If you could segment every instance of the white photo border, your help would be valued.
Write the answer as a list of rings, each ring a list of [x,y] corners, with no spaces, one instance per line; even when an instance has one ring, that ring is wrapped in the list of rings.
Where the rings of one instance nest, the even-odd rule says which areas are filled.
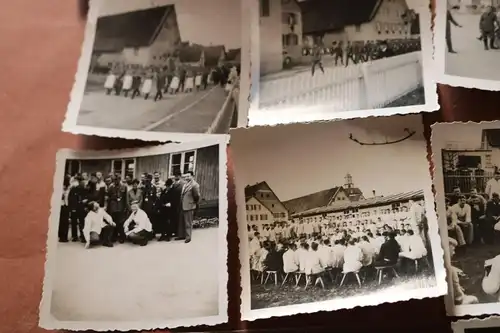
[[[209,134],[214,136],[227,137],[229,134],[203,133],[160,132],[140,130],[132,130],[112,128],[78,125],[78,116],[81,110],[91,59],[99,16],[101,6],[107,0],[91,0],[84,32],[84,39],[81,47],[81,51],[74,83],[70,95],[70,100],[68,104],[65,119],[62,125],[62,131],[74,134],[93,135],[104,137],[112,138],[137,139],[145,141],[167,142],[168,141],[177,142],[196,141],[203,140]],[[151,8],[169,5],[172,0],[167,3],[159,5],[153,0],[148,1],[144,1],[144,8]],[[238,118],[238,127],[240,124],[246,124],[246,119]],[[243,54],[240,55],[243,63]],[[243,44],[241,49],[243,52]]]
[[[425,209],[429,228],[428,232],[431,244],[432,255],[434,266],[436,286],[412,290],[400,290],[396,288],[384,294],[384,299],[380,300],[381,294],[348,297],[344,299],[337,299],[317,302],[256,309],[251,309],[251,288],[249,259],[249,244],[248,240],[244,189],[247,184],[242,184],[235,176],[235,191],[237,210],[238,236],[240,240],[240,255],[239,253],[241,284],[241,319],[251,321],[262,319],[325,311],[333,311],[358,307],[371,306],[387,303],[401,302],[416,299],[432,298],[442,296],[447,293],[446,270],[444,266],[444,255],[439,234],[438,221],[434,206],[434,196],[432,190],[432,179],[430,173],[428,177],[421,185],[424,192]],[[430,171],[425,140],[422,140],[422,159],[427,161],[427,166]],[[234,175],[238,175],[238,165],[233,158]]]
[[[493,317],[482,318],[484,319],[478,318],[474,318],[466,320],[460,320],[452,322],[451,326],[454,333],[465,333],[465,329],[484,328],[491,328],[496,327],[500,329],[500,316],[491,316]]]
[[[445,255],[445,264],[447,268],[451,265],[451,259],[449,251],[449,239],[447,229],[445,200],[444,185],[444,179],[442,167],[442,151],[445,147],[444,142],[447,138],[440,129],[449,126],[476,126],[485,129],[489,129],[500,128],[500,121],[492,121],[490,122],[464,122],[436,123],[431,126],[431,144],[433,167],[433,181],[435,192],[435,199],[439,225],[441,233],[442,245]],[[496,304],[500,305],[500,302],[496,303],[489,303],[461,305],[455,305],[451,277],[451,275],[447,275],[449,293],[444,298],[446,311],[449,316],[461,317],[466,316],[475,316],[489,314],[500,314],[500,306],[492,306]]]
[[[435,75],[438,83],[457,87],[472,88],[491,91],[500,91],[500,81],[465,77],[448,74],[446,72],[446,56],[447,52],[445,40],[446,28],[446,16],[448,0],[435,0],[435,37],[434,35],[435,43],[435,55],[434,59],[435,63]]]
[[[248,113],[248,127],[297,123],[304,123],[317,121],[351,119],[356,118],[364,118],[372,116],[385,116],[437,111],[440,107],[438,102],[437,85],[434,76],[434,71],[432,31],[432,17],[430,5],[430,1],[426,0],[416,9],[420,15],[420,30],[422,62],[422,73],[424,82],[425,104],[397,107],[359,110],[350,110],[335,112],[328,112],[328,105],[320,105],[289,107],[285,110],[280,108],[276,109],[260,109],[259,104],[260,74],[260,55],[259,0],[246,0],[253,3],[251,26],[251,76],[250,107]]]
[[[39,309],[39,326],[45,329],[56,330],[61,329],[75,331],[82,330],[105,331],[117,330],[121,331],[138,330],[147,330],[205,325],[216,325],[228,322],[228,244],[227,240],[228,226],[227,152],[227,140],[223,137],[212,136],[202,141],[198,141],[179,144],[175,143],[144,148],[116,150],[90,151],[76,151],[68,149],[62,149],[58,151],[57,155],[48,231],[45,270],[41,303]],[[219,315],[204,317],[184,318],[149,321],[120,322],[114,321],[59,321],[51,315],[52,285],[56,264],[55,259],[58,243],[58,221],[60,210],[60,200],[62,193],[61,185],[64,177],[65,163],[68,159],[100,159],[134,157],[140,157],[152,155],[169,154],[207,147],[219,144],[219,196],[218,257],[218,276],[219,286],[218,295]]]

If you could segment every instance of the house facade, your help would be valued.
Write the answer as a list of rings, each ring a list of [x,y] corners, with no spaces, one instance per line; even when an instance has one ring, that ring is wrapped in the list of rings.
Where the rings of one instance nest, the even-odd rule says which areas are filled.
[[[280,200],[265,181],[252,185],[250,185],[245,188],[246,205],[246,211],[247,223],[256,225],[269,224],[276,222],[284,222],[289,220],[289,214],[287,208]]]
[[[93,51],[96,56],[95,60],[100,67],[107,67],[114,63],[122,63],[146,66],[155,65],[166,65],[168,56],[174,53],[181,41],[176,12],[174,5],[170,5],[116,15],[102,17],[98,19]],[[117,28],[109,27],[111,25]]]
[[[424,196],[423,190],[408,192],[386,196],[376,196],[354,202],[345,201],[332,204],[328,206],[313,209],[292,215],[293,220],[315,221],[319,222],[325,217],[330,217],[335,218],[348,215],[355,219],[362,219],[375,218],[386,215],[392,214],[393,209],[401,209],[402,207],[411,208],[411,202],[417,202],[423,206]]]
[[[189,171],[193,171],[195,180],[200,184],[201,197],[200,207],[211,208],[218,207],[219,193],[219,146],[216,145],[193,150],[166,154],[126,158],[81,160],[68,160],[66,163],[66,174],[73,175],[84,172],[88,173],[101,172],[105,175],[111,174],[119,174],[123,180],[127,174],[135,178],[140,178],[140,174],[147,173],[159,172],[163,180],[173,177],[175,173],[185,173]]]

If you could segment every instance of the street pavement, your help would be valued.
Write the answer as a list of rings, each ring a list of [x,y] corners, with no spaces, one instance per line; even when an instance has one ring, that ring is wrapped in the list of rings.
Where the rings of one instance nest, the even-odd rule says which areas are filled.
[[[129,97],[110,95],[106,95],[103,89],[99,91],[92,90],[85,93],[77,121],[77,125],[129,130],[138,130],[168,132],[204,133],[208,130],[223,105],[226,98],[226,93],[222,87],[216,86],[201,91],[188,93],[180,93],[175,95],[165,94],[161,101],[154,102],[151,95],[148,100],[138,97],[133,100]]]
[[[500,80],[500,66],[498,66],[500,55],[500,50],[484,50],[483,42],[476,39],[480,36],[479,27],[480,14],[453,13],[454,18],[463,28],[452,26],[451,30],[453,47],[457,53],[453,54],[447,52],[445,58],[445,73],[449,75],[491,80]]]

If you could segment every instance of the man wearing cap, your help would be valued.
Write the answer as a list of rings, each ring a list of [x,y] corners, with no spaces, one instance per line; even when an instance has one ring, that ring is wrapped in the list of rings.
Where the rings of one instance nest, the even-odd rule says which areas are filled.
[[[490,179],[486,184],[485,194],[488,196],[487,199],[491,199],[493,193],[497,193],[500,194],[500,171],[496,170],[498,171],[495,171],[494,178]]]
[[[139,208],[138,202],[135,201],[131,203],[131,208],[132,212],[128,218],[125,222],[123,226],[125,233],[126,237],[134,244],[138,245],[143,246],[147,245],[151,235],[152,231],[152,226],[148,216],[143,210]]]

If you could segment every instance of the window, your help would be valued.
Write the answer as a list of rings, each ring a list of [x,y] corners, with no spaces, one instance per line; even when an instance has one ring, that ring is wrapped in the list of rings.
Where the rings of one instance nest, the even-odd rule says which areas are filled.
[[[268,218],[267,219],[267,214],[261,214],[260,217],[261,220],[267,220]]]
[[[393,203],[391,206],[391,208],[392,210],[399,209],[399,207],[402,205],[399,203]]]
[[[276,207],[274,206],[276,205],[272,204],[272,208]]]
[[[246,205],[246,210],[248,211],[250,206],[248,205]]]
[[[68,174],[72,176],[76,175],[77,173],[81,173],[81,161],[77,160],[68,160],[66,163],[65,170],[65,174]]]
[[[174,176],[176,173],[183,174],[187,173],[189,171],[195,172],[196,164],[196,151],[194,150],[180,153],[172,154],[170,159],[169,176],[170,177]]]
[[[356,25],[355,28],[356,33],[357,32],[361,32],[361,25]]]
[[[253,221],[253,215],[249,215],[250,221]]]
[[[124,179],[126,175],[130,176],[131,178],[135,178],[136,170],[136,160],[134,159],[115,159],[111,161],[111,173],[120,175],[121,178]]]
[[[270,15],[270,0],[260,0],[260,16],[263,17],[269,17]]]

